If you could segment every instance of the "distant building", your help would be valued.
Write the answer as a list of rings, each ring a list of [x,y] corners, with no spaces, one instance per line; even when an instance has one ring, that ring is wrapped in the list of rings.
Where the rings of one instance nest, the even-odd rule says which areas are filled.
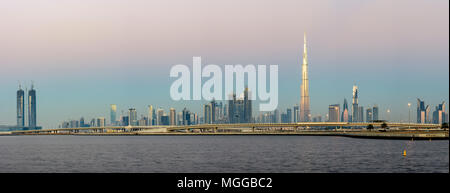
[[[22,91],[21,85],[19,85],[19,89],[17,92],[17,126],[20,127],[24,127],[25,125],[25,111],[24,113],[25,107],[25,93],[23,89]]]
[[[110,125],[114,126],[116,125],[116,121],[117,107],[115,104],[111,104],[110,115]]]
[[[185,108],[184,108],[182,112],[182,125],[191,125],[191,115],[190,111]]]
[[[425,123],[426,117],[426,109],[424,101],[421,101],[418,97],[417,99],[417,123]]]
[[[332,122],[339,122],[340,120],[340,105],[338,104],[332,104],[334,105],[329,105],[329,120],[327,121]]]
[[[299,110],[299,106],[297,105],[293,107],[293,122],[299,122],[299,115],[300,111]]]
[[[366,111],[366,121],[368,122],[372,122],[373,120],[373,116],[372,109],[371,108],[367,108]]]
[[[33,84],[30,91],[29,89],[28,96],[28,119],[29,125],[27,126],[31,129],[36,128],[37,124],[36,113],[36,90],[34,90],[34,86]]]
[[[360,122],[364,122],[364,108],[361,106],[359,106],[358,109],[358,121]]]
[[[129,117],[127,116],[122,116],[121,121],[121,125],[124,126],[128,126],[129,124]]]
[[[170,125],[175,125],[177,124],[176,119],[176,110],[174,108],[170,108],[169,119],[169,120]]]
[[[132,108],[130,108],[128,113],[129,121],[129,125],[132,126],[137,126],[138,124],[137,116],[137,112],[136,109]]]
[[[358,120],[359,115],[358,114],[358,88],[355,84],[353,87],[353,91],[352,108],[352,122],[358,122],[361,120]]]
[[[106,119],[104,117],[100,117],[96,119],[96,126],[99,127],[105,127],[106,125]]]
[[[343,108],[341,119],[341,122],[349,122],[349,115],[348,104],[346,99],[344,99]]]
[[[436,124],[448,123],[446,109],[445,101],[440,104],[436,106],[435,111],[433,113],[433,123]]]
[[[380,120],[379,115],[379,107],[375,105],[372,110],[372,120]]]
[[[169,125],[169,116],[168,115],[165,115],[161,116],[161,125]]]
[[[322,116],[318,115],[318,116],[313,117],[312,121],[315,122],[322,122]]]
[[[154,123],[155,119],[154,120],[155,112],[152,105],[149,105],[148,108],[148,125],[152,125],[156,124]]]
[[[159,108],[156,113],[156,125],[162,125],[162,117],[164,114],[164,110],[161,108]]]
[[[292,118],[293,115],[292,114],[292,109],[288,108],[286,111],[287,117],[286,123],[291,123],[292,121],[293,116]]]
[[[250,92],[247,87],[244,91],[243,95],[242,95],[238,98],[237,99],[235,94],[232,94],[229,101],[228,102],[228,122],[231,123],[248,123],[252,122],[252,104],[251,99]]]

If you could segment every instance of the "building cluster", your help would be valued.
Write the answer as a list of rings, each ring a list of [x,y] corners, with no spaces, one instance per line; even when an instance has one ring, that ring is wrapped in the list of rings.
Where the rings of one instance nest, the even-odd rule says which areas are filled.
[[[431,108],[429,104],[425,106],[425,102],[419,99],[417,99],[417,123],[427,123],[440,124],[448,122],[448,115],[445,108],[446,106],[445,101],[440,104],[437,105],[432,113],[431,112]]]
[[[247,87],[242,94],[238,97],[233,93],[228,101],[224,103],[213,100],[203,105],[203,116],[201,117],[196,113],[191,112],[185,108],[179,113],[172,107],[167,114],[162,108],[154,109],[153,106],[149,106],[147,116],[142,115],[138,118],[136,110],[133,108],[128,109],[128,115],[124,114],[117,120],[117,105],[111,105],[111,118],[110,125],[117,126],[139,126],[162,125],[190,125],[194,124],[243,123],[281,123],[304,122],[321,122],[325,121],[332,122],[369,122],[380,121],[380,113],[378,105],[371,106],[366,109],[358,103],[358,86],[354,85],[353,90],[352,103],[350,107],[346,99],[344,98],[342,109],[340,104],[331,104],[328,108],[328,113],[323,120],[321,115],[312,116],[310,109],[309,85],[306,34],[304,34],[304,41],[303,62],[301,66],[302,72],[302,81],[300,87],[300,103],[292,108],[288,108],[285,112],[281,112],[277,109],[271,112],[260,112],[258,116],[252,117],[252,102],[250,99],[250,92]],[[424,102],[418,99],[417,118],[417,123],[443,123],[447,121],[444,102],[436,107],[431,116],[431,110],[429,106],[425,106]],[[100,118],[92,119],[89,124],[84,123],[84,120],[63,122],[62,127],[106,126],[106,122],[105,118],[101,117]],[[387,111],[389,117],[389,108]]]

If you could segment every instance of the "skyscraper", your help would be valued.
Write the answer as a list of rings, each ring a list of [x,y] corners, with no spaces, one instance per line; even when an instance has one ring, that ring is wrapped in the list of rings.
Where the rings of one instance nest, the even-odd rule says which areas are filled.
[[[164,115],[164,111],[161,107],[159,108],[158,109],[156,113],[156,125],[162,125],[162,116]]]
[[[447,118],[447,114],[445,108],[445,101],[440,104],[437,105],[434,112],[433,113],[433,122],[434,124],[438,124],[447,123],[448,122]]]
[[[25,94],[21,87],[20,83],[19,85],[19,89],[17,92],[17,126],[20,127],[24,127],[25,125],[25,111],[24,113],[25,107]]]
[[[156,124],[153,122],[155,122],[154,117],[155,115],[154,110],[152,105],[149,105],[148,108],[148,125],[152,125]]]
[[[359,106],[358,109],[358,121],[360,122],[364,122],[364,110],[363,106]]]
[[[375,105],[373,108],[372,113],[372,120],[379,120],[379,107]]]
[[[358,109],[359,111],[358,106],[358,88],[355,84],[353,87],[353,91],[352,108],[352,122],[358,122],[361,120],[358,120]]]
[[[244,91],[244,123],[248,123],[252,122],[252,103],[250,95],[251,93],[250,94],[249,90],[247,86]]]
[[[36,91],[34,90],[34,86],[32,83],[31,89],[28,93],[28,119],[29,125],[28,125],[30,129],[32,129],[36,128],[37,123],[36,118]]]
[[[417,99],[417,123],[425,123],[426,115],[426,109],[424,101],[421,101],[418,97]]]
[[[332,122],[339,122],[340,118],[340,105],[338,104],[332,104],[334,105],[329,105],[329,120],[327,121]]]
[[[110,117],[111,121],[110,119],[110,123],[112,126],[116,125],[116,121],[117,107],[115,104],[111,104],[111,108]]]
[[[213,123],[210,121],[212,121],[211,114],[211,103],[207,103],[209,104],[205,104],[204,107],[204,122],[205,124],[209,124]]]
[[[373,116],[372,109],[371,108],[367,108],[366,113],[366,121],[368,122],[372,122],[373,120]]]
[[[129,121],[129,125],[133,126],[137,126],[138,124],[137,116],[137,112],[134,108],[130,108],[128,113]]]
[[[170,125],[176,125],[176,110],[174,108],[170,108],[169,121],[170,119],[169,123],[170,121]]]
[[[309,89],[308,68],[307,55],[306,34],[305,32],[304,37],[304,50],[303,54],[302,73],[301,96],[300,103],[300,122],[309,122],[310,120],[310,106]]]
[[[191,125],[191,115],[190,111],[185,108],[184,108],[182,112],[182,124],[185,125]]]
[[[237,100],[235,93],[234,95],[234,92],[230,98],[228,105],[228,122],[231,123],[248,123],[252,122],[253,119],[252,114],[252,104],[250,98],[250,93],[248,89],[247,87]]]
[[[289,107],[286,111],[287,117],[286,123],[292,123],[293,116],[292,115],[292,111]]]
[[[342,122],[349,122],[349,117],[348,104],[346,99],[344,99],[343,108],[341,119]]]
[[[299,107],[297,104],[295,107],[294,105],[293,112],[293,122],[299,122]]]

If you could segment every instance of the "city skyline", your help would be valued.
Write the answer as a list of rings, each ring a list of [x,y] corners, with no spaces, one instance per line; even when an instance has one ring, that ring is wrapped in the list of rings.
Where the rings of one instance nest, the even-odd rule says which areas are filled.
[[[381,119],[389,108],[391,120],[408,120],[408,102],[415,106],[417,97],[430,105],[432,115],[435,106],[444,101],[449,102],[448,81],[448,1],[419,2],[385,1],[363,2],[350,0],[345,8],[328,1],[283,2],[279,3],[266,1],[252,10],[252,3],[242,3],[235,15],[236,19],[212,14],[211,18],[219,21],[198,19],[217,11],[225,13],[233,9],[226,2],[202,10],[187,4],[196,14],[188,15],[182,23],[179,19],[187,11],[180,7],[171,7],[164,3],[156,5],[174,11],[173,15],[162,18],[166,25],[157,25],[151,17],[144,14],[150,12],[139,8],[139,3],[115,4],[107,9],[100,9],[96,6],[84,7],[68,1],[30,10],[15,2],[1,2],[0,20],[15,18],[14,22],[5,20],[4,43],[0,47],[0,64],[4,73],[0,77],[0,125],[16,125],[16,80],[35,81],[37,88],[38,125],[48,128],[57,126],[62,120],[84,117],[109,117],[109,104],[117,104],[119,111],[135,107],[137,112],[146,112],[149,103],[165,109],[175,108],[178,112],[185,107],[200,114],[206,101],[175,102],[168,100],[170,81],[168,75],[170,66],[180,63],[189,64],[193,55],[201,55],[207,64],[270,64],[279,65],[279,109],[291,108],[298,103],[300,97],[299,86],[301,70],[302,35],[305,30],[308,35],[308,61],[312,64],[309,68],[311,107],[312,117],[320,115],[325,119],[330,104],[342,104],[342,99],[351,99],[350,86],[357,84],[359,91],[359,104],[365,108],[379,105]],[[100,16],[90,22],[92,18],[73,14],[86,9]],[[271,20],[267,10],[272,10],[280,16]],[[45,12],[46,7],[54,6],[62,9]],[[279,6],[284,13],[273,10],[272,5]],[[28,16],[18,16],[21,11],[29,11]],[[64,23],[75,24],[70,31]],[[183,24],[176,33],[175,24]],[[216,30],[200,26],[221,27]],[[51,16],[59,13],[62,20]],[[24,25],[31,21],[37,26]]]

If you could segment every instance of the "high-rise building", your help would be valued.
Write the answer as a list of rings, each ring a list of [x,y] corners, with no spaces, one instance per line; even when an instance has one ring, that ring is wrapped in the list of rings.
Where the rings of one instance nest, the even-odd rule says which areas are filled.
[[[185,108],[184,108],[182,112],[182,118],[183,116],[182,125],[191,125],[191,115],[190,111]]]
[[[115,104],[111,104],[110,115],[110,123],[112,126],[116,125],[116,121],[117,107]]]
[[[349,115],[348,104],[346,99],[344,99],[343,108],[341,119],[342,122],[349,122]]]
[[[417,99],[417,123],[425,123],[426,117],[426,109],[424,101],[421,101],[418,97]]]
[[[35,91],[34,86],[32,83],[31,89],[28,93],[28,119],[29,125],[28,125],[30,129],[32,129],[36,128],[37,124],[36,115],[36,89]]]
[[[299,111],[300,113],[299,109],[299,106],[297,105],[293,107],[293,122],[299,122]]]
[[[379,107],[375,105],[372,110],[372,120],[380,120],[379,115]]]
[[[445,106],[445,101],[440,104],[436,106],[435,111],[433,113],[433,123],[436,124],[448,123],[446,110]]]
[[[211,110],[212,112],[211,108],[212,110],[211,105],[211,103],[207,103],[209,104],[205,104],[204,107],[204,123],[207,124],[212,124],[212,119],[211,117],[212,115]]]
[[[177,121],[176,116],[176,110],[174,108],[170,108],[169,113],[170,111],[169,116],[169,121],[170,125],[175,125],[177,124],[176,119]]]
[[[363,106],[359,106],[358,109],[358,121],[360,122],[364,122],[364,110]]]
[[[96,119],[96,126],[99,127],[105,127],[106,125],[106,119],[104,117],[100,117]]]
[[[292,111],[292,109],[288,108],[286,111],[287,117],[286,123],[287,121],[287,123],[291,123],[293,118]]]
[[[352,122],[358,122],[361,120],[358,120],[358,109],[359,111],[358,106],[358,88],[355,84],[353,87],[353,91],[352,108]]]
[[[244,110],[243,108],[244,115],[243,119],[244,118],[243,122],[246,123],[251,123],[252,121],[252,105],[251,94],[247,86],[244,91]]]
[[[157,109],[156,116],[156,125],[162,125],[162,116],[164,115],[164,111],[161,107]]]
[[[332,104],[334,105],[329,105],[329,120],[327,121],[332,122],[339,122],[340,120],[340,105],[338,104]]]
[[[252,122],[253,119],[252,114],[252,104],[250,95],[250,91],[246,87],[243,94],[238,98],[237,99],[235,94],[231,95],[228,105],[228,122],[231,123],[248,123]]]
[[[19,88],[17,92],[17,126],[20,127],[24,127],[25,125],[25,111],[24,113],[25,107],[25,94],[24,90],[22,90],[21,86],[19,83]]]
[[[156,125],[156,115],[155,110],[152,105],[149,105],[148,108],[148,125]]]
[[[307,51],[306,36],[306,32],[304,35],[304,50],[303,54],[302,73],[302,77],[301,92],[300,97],[301,95],[300,104],[300,122],[309,122],[310,120],[310,104],[309,89],[308,68]]]
[[[366,113],[366,121],[368,122],[372,122],[373,120],[373,116],[372,109],[371,108],[367,108]]]
[[[130,108],[128,113],[129,121],[129,125],[133,126],[137,126],[138,124],[137,116],[137,112],[136,109],[132,108]]]

